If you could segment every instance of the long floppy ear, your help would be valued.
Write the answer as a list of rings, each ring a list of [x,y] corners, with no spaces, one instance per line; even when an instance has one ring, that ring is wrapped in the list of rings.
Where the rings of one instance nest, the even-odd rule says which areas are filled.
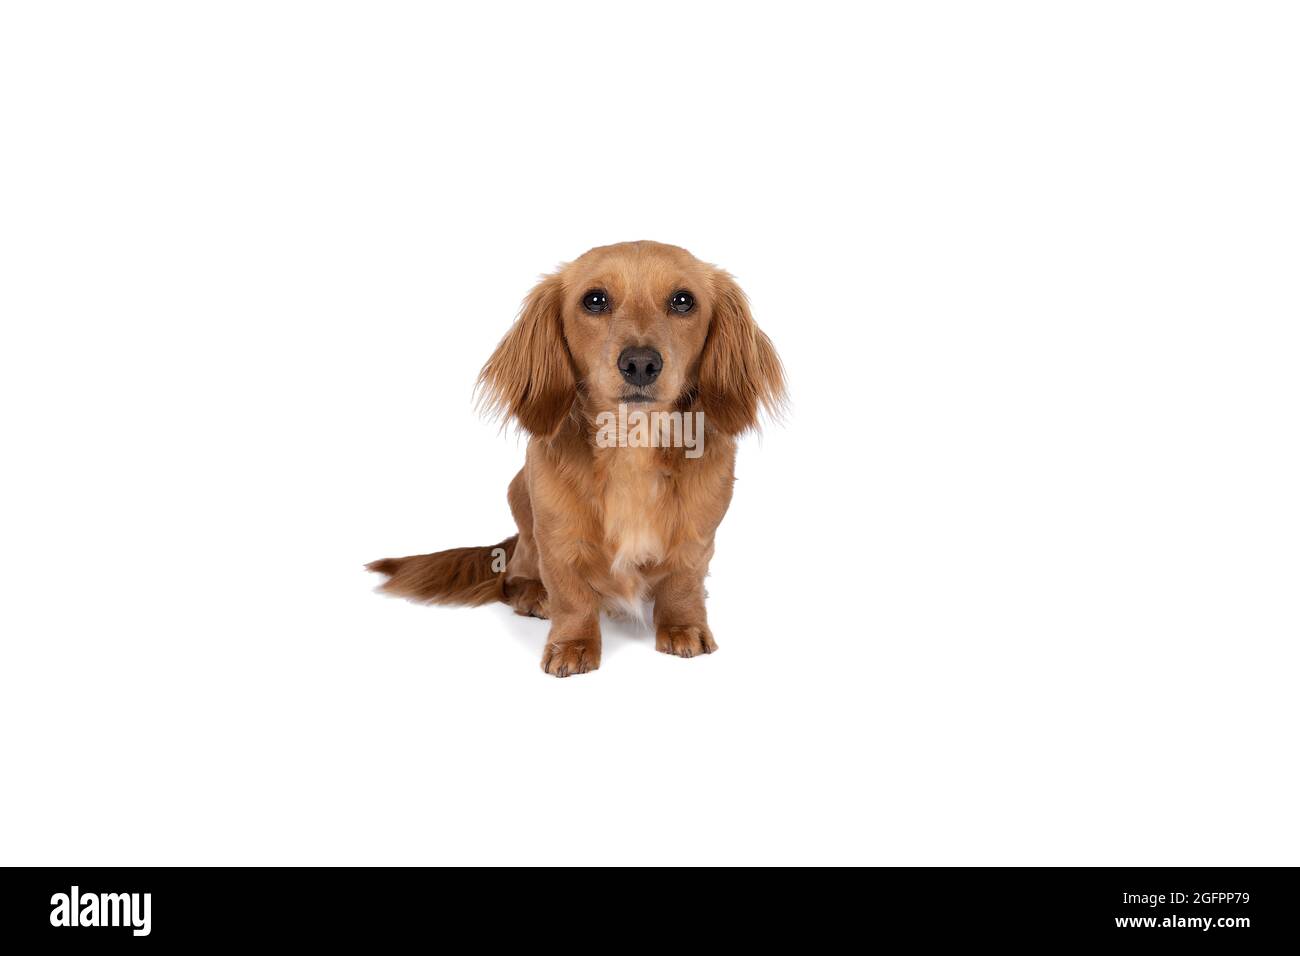
[[[477,385],[487,408],[512,417],[525,429],[535,436],[550,437],[556,432],[570,411],[576,396],[576,382],[562,326],[562,285],[558,274],[544,277],[528,295],[518,318],[481,371]]]
[[[714,305],[710,328],[703,348],[698,379],[699,402],[706,422],[728,434],[738,434],[756,426],[760,408],[774,414],[780,410],[785,398],[784,372],[772,343],[753,320],[745,294],[728,273],[717,269],[713,275]]]

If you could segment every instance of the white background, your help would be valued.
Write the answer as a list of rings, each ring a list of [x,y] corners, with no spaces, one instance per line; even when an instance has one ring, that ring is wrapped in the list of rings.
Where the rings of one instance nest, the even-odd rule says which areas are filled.
[[[427,863],[1295,864],[1300,861],[1297,763],[1300,207],[1300,30],[1287,4],[692,4],[6,4],[0,19],[0,386],[3,402],[3,656],[0,660],[0,862],[12,864]],[[687,661],[654,653],[652,637],[608,624],[600,671],[560,682],[538,669],[547,625],[495,608],[430,609],[376,596],[364,560],[498,540],[513,531],[504,496],[524,446],[474,415],[472,381],[537,275],[597,244],[640,237],[678,243],[736,273],[787,364],[793,402],[786,422],[745,443],[709,586],[719,654]]]

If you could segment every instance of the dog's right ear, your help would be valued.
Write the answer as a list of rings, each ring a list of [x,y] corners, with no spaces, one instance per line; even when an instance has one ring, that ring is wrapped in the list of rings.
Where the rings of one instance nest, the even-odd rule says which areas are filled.
[[[576,398],[576,380],[562,325],[563,290],[559,274],[543,277],[528,295],[518,318],[481,371],[477,384],[485,406],[513,418],[526,430],[537,437],[552,437],[569,413]]]

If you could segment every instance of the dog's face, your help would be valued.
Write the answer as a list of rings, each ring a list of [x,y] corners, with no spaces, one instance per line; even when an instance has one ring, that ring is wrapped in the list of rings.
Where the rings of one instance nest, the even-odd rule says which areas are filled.
[[[578,380],[583,383],[593,409],[606,410],[623,402],[651,407],[674,405],[694,380],[714,307],[713,272],[684,251],[673,247],[632,244],[597,249],[585,254],[562,272],[562,326]]]
[[[756,424],[759,407],[778,404],[784,387],[779,360],[768,338],[752,320],[744,295],[729,275],[676,247],[648,241],[595,248],[540,282],[529,295],[519,318],[482,371],[481,380],[492,402],[537,436],[549,436],[559,428],[581,395],[589,413],[615,409],[620,403],[645,409],[697,406],[712,426],[734,435]]]

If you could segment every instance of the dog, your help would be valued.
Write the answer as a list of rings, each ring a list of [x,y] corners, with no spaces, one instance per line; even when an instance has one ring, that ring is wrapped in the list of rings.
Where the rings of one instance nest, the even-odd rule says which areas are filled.
[[[714,534],[732,499],[737,437],[758,425],[760,412],[778,413],[785,399],[784,373],[778,354],[752,317],[746,296],[731,275],[672,245],[643,241],[596,247],[537,282],[517,319],[479,374],[479,393],[487,408],[514,421],[530,435],[524,466],[509,485],[508,500],[519,532],[496,545],[373,561],[366,569],[389,576],[380,590],[424,603],[478,605],[501,601],[523,615],[551,620],[541,664],[545,672],[560,678],[597,669],[601,659],[600,611],[639,613],[652,601],[656,650],[688,659],[718,649],[706,618],[704,581],[714,550]]]

